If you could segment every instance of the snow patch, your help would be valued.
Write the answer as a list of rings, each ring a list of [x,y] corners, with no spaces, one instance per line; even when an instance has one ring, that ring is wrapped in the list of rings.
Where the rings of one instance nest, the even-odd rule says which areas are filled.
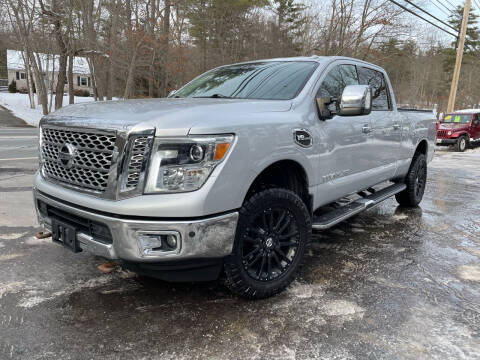
[[[287,294],[291,297],[298,299],[307,299],[315,297],[316,298],[324,296],[324,291],[322,287],[317,284],[304,284],[294,281],[287,289]]]
[[[103,277],[94,278],[81,282],[81,281],[74,283],[66,288],[61,290],[56,291],[52,293],[47,293],[49,283],[44,283],[42,287],[43,289],[34,290],[29,292],[30,297],[28,295],[20,301],[19,306],[25,308],[31,308],[36,306],[46,301],[54,299],[60,296],[69,295],[84,290],[103,286],[109,283],[114,278],[111,276],[101,276]]]
[[[0,300],[5,294],[12,293],[16,293],[23,289],[25,284],[22,280],[21,282],[13,282],[5,284],[0,284]]]
[[[398,221],[408,219],[408,216],[405,214],[394,214],[392,217],[393,220]]]
[[[0,235],[0,240],[15,240],[20,238],[24,236],[28,232],[24,232],[22,233],[16,233],[4,234]]]
[[[51,237],[42,239],[37,239],[37,238],[33,236],[25,240],[25,244],[30,245],[34,245],[47,244],[53,244]]]
[[[476,265],[463,265],[458,268],[458,273],[460,277],[464,280],[479,282],[480,282],[480,266]]]
[[[11,111],[16,116],[22,119],[27,123],[31,125],[38,126],[40,120],[43,116],[42,109],[41,105],[37,105],[38,103],[37,97],[35,94],[35,109],[31,109],[28,94],[12,93],[0,93],[0,105],[6,108]],[[93,97],[75,97],[75,103],[79,103],[95,101]],[[63,104],[67,104],[63,107],[68,106],[68,95],[63,97]]]
[[[6,261],[14,259],[20,257],[24,256],[25,255],[21,253],[12,253],[14,254],[10,254],[0,255],[0,261]]]
[[[339,316],[358,315],[362,318],[365,311],[363,308],[352,302],[344,300],[333,300],[335,301],[330,301],[325,304],[323,309],[326,315],[331,316]]]

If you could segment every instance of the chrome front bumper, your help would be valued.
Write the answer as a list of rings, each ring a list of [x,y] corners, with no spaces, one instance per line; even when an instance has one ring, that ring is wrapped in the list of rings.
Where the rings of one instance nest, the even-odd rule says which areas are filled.
[[[38,191],[35,187],[33,193],[39,223],[50,230],[52,221],[48,214],[42,214],[38,207],[38,200],[53,208],[58,209],[66,213],[103,224],[110,230],[113,240],[112,244],[105,244],[97,240],[88,234],[77,232],[76,237],[81,249],[108,259],[120,259],[135,262],[156,262],[174,260],[202,258],[219,258],[231,254],[233,246],[238,216],[238,212],[233,212],[226,214],[192,220],[177,220],[173,221],[163,220],[138,220],[97,213],[89,209],[78,208],[74,205],[58,200]],[[146,232],[151,233],[174,232],[178,234],[179,244],[176,251],[143,255],[138,239],[138,234]]]

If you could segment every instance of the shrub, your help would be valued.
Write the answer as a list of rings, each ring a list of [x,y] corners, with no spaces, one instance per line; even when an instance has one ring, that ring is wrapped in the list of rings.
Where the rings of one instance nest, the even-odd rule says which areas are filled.
[[[11,93],[16,93],[17,91],[16,85],[16,81],[15,80],[11,80],[13,81],[9,84],[8,89],[8,91]]]
[[[74,96],[84,97],[88,97],[90,96],[90,92],[88,90],[80,89],[74,89],[73,92]]]
[[[19,88],[18,91],[17,89],[18,93],[24,94],[28,94],[28,89],[24,87]]]

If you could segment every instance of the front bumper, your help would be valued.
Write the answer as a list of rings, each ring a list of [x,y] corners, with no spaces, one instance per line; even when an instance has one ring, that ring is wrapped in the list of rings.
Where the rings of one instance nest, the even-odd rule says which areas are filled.
[[[88,223],[93,222],[104,225],[111,232],[112,243],[106,243],[85,232],[77,231],[76,238],[81,249],[108,259],[119,259],[131,262],[157,262],[204,258],[220,258],[231,254],[233,246],[238,216],[238,212],[232,212],[225,214],[202,218],[175,220],[148,218],[130,218],[112,214],[95,212],[94,210],[77,206],[73,204],[52,197],[34,188],[33,193],[39,223],[48,229],[52,226],[52,216],[49,211],[45,212],[45,206],[40,212],[39,203],[47,204],[47,208],[62,212],[67,216],[71,215],[77,219],[84,219]],[[178,248],[174,251],[162,253],[146,254],[142,252],[138,238],[139,233],[177,233],[179,240]]]
[[[442,139],[437,138],[436,140],[436,144],[439,145],[452,145],[456,144],[457,140],[457,138],[440,138]]]

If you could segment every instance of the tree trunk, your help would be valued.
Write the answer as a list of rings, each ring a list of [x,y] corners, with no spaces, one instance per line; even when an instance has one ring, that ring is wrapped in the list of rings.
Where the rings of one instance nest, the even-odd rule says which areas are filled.
[[[73,70],[73,66],[74,54],[75,53],[71,52],[69,57],[68,68],[68,88],[69,100],[69,104],[74,104],[74,97]]]
[[[30,62],[28,56],[26,55],[26,51],[25,49],[22,53],[22,58],[24,63],[26,74],[27,85],[29,98],[30,107],[31,109],[35,109],[35,101],[34,97],[32,80],[31,75]]]
[[[167,75],[168,56],[169,48],[170,24],[171,0],[165,0],[164,6],[165,6],[163,27],[162,40],[162,64],[160,76],[161,91],[159,95],[161,97],[166,97],[168,92]]]

